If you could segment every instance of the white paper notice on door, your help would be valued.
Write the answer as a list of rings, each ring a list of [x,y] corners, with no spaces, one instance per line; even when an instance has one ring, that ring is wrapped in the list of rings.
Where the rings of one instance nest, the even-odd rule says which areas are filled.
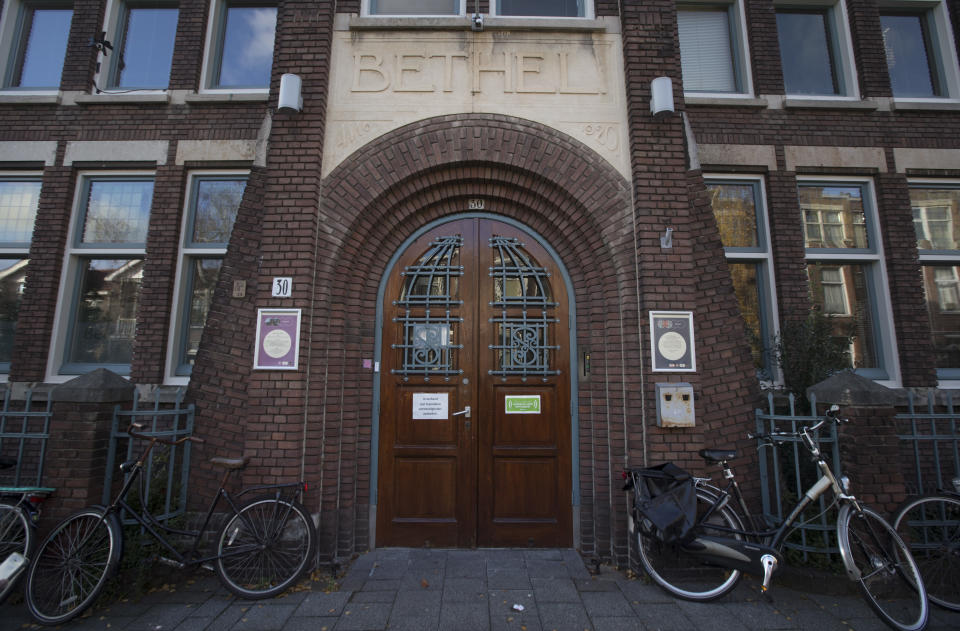
[[[412,409],[412,417],[415,420],[430,419],[448,419],[448,393],[413,393]]]

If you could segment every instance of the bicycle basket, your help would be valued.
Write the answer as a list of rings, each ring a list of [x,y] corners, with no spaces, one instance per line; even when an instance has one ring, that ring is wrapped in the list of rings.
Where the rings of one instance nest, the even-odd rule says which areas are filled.
[[[665,463],[651,468],[629,470],[634,488],[634,503],[637,514],[637,525],[643,536],[655,538],[667,543],[685,543],[693,538],[692,530],[696,517],[696,495],[693,478],[689,473],[672,463]]]

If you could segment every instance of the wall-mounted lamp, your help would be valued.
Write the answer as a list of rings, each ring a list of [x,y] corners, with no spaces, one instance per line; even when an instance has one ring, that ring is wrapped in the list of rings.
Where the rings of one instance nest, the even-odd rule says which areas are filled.
[[[471,27],[473,31],[483,31],[484,27],[483,15],[478,12],[475,12],[472,17]]]
[[[674,112],[674,104],[672,82],[669,77],[659,77],[652,80],[651,85],[650,109],[653,116],[658,119],[668,116]]]
[[[281,79],[278,106],[278,110],[290,109],[298,112],[302,110],[303,105],[301,92],[302,82],[300,77],[295,74],[282,74]]]

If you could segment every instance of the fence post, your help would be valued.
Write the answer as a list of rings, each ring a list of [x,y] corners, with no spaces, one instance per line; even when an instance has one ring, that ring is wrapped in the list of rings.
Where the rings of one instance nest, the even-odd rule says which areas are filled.
[[[44,506],[44,521],[51,524],[72,512],[89,505],[100,503],[110,438],[111,424],[115,405],[119,403],[129,405],[136,387],[124,378],[106,369],[98,369],[57,386],[51,393],[53,404],[49,443],[47,447],[45,476],[47,485],[56,488],[56,492]]]
[[[812,393],[818,402],[818,413],[823,413],[832,403],[841,406],[841,416],[851,421],[839,428],[841,462],[843,471],[851,480],[853,494],[882,513],[891,515],[906,498],[906,487],[902,469],[899,442],[896,429],[895,395],[893,391],[849,370],[837,374],[807,389],[808,399]]]

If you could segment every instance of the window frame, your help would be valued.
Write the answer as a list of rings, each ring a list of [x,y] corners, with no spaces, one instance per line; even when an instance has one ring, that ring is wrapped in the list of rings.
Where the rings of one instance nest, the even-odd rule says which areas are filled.
[[[186,369],[183,360],[187,339],[191,305],[190,300],[193,288],[192,262],[199,259],[225,259],[229,241],[222,243],[199,243],[193,241],[193,229],[196,216],[196,204],[200,181],[228,181],[243,180],[249,182],[250,171],[246,169],[197,169],[189,172],[184,201],[184,211],[180,229],[179,248],[175,278],[175,293],[172,307],[165,365],[165,373],[164,384],[169,385],[188,385],[192,371]]]
[[[77,175],[72,208],[60,280],[60,286],[54,319],[54,334],[48,356],[46,380],[52,383],[61,383],[80,375],[102,367],[122,375],[129,375],[131,366],[127,364],[74,362],[68,360],[66,355],[75,334],[76,318],[81,288],[82,275],[86,261],[102,259],[146,260],[146,238],[143,243],[105,244],[81,244],[80,240],[83,230],[90,184],[95,181],[144,181],[149,180],[155,184],[156,173],[152,170],[127,170],[105,171],[80,171]]]
[[[736,87],[735,91],[729,92],[690,90],[684,83],[684,95],[692,97],[713,98],[737,98],[752,97],[754,93],[749,42],[745,12],[743,6],[743,0],[688,0],[678,2],[676,6],[678,23],[681,8],[688,10],[703,9],[707,10],[726,7],[727,11],[731,48],[730,53]]]
[[[955,267],[960,267],[960,247],[954,250],[936,249],[921,249],[918,246],[917,250],[921,271],[921,283],[926,283],[923,274],[923,267],[941,265],[951,265]],[[910,178],[907,183],[909,188],[917,188],[960,189],[960,180],[950,179],[921,179]],[[960,367],[954,368],[936,368],[940,388],[960,388]]]
[[[916,14],[925,16],[932,41],[930,45],[936,55],[935,64],[940,74],[939,79],[942,83],[943,95],[929,97],[907,96],[898,96],[892,92],[893,88],[891,80],[891,91],[895,103],[905,104],[914,103],[954,103],[960,100],[960,65],[958,61],[957,48],[948,8],[944,0],[880,0],[878,7],[880,15],[888,14],[897,15]]]
[[[169,73],[167,79],[167,85],[162,87],[150,86],[118,86],[119,63],[123,55],[131,9],[154,8],[177,8],[179,21],[179,0],[108,0],[103,30],[107,41],[112,43],[113,49],[109,51],[101,50],[98,55],[99,68],[95,76],[95,83],[106,92],[114,91],[122,93],[133,91],[140,93],[162,93],[169,90]],[[172,69],[174,50],[172,45],[170,64]],[[176,27],[173,34],[175,46]]]
[[[594,0],[583,0],[584,10],[584,15],[580,16],[558,16],[538,15],[530,16],[508,15],[502,15],[498,12],[500,0],[490,0],[489,5],[490,16],[507,19],[532,20],[577,20],[594,19],[595,13]]]
[[[371,17],[382,18],[386,17],[393,18],[398,18],[419,19],[425,17],[438,18],[461,17],[467,15],[467,0],[458,0],[458,13],[445,13],[437,14],[433,13],[411,14],[402,14],[380,13],[374,12],[371,7],[376,0],[361,0],[361,11],[360,15],[364,17]]]
[[[74,8],[73,0],[6,0],[0,13],[0,91],[11,92],[21,95],[47,95],[59,93],[64,65],[61,65],[60,81],[54,86],[30,86],[24,87],[12,85],[15,69],[24,53],[23,49],[27,40],[23,31],[26,10],[41,8],[55,10],[70,9],[73,14]],[[69,45],[69,29],[65,46]],[[73,16],[71,14],[71,29]]]
[[[32,239],[25,242],[15,241],[0,241],[0,258],[7,259],[19,258],[27,261],[29,267],[29,251]],[[42,188],[42,171],[0,171],[0,182],[33,182],[40,183]],[[7,381],[10,366],[10,362],[0,362],[0,383]],[[36,217],[34,217],[34,226],[36,221]]]
[[[265,94],[269,92],[270,86],[270,77],[265,86],[241,87],[222,87],[214,82],[219,83],[220,68],[223,56],[223,49],[227,11],[232,6],[267,7],[278,7],[277,1],[263,0],[211,0],[210,8],[205,37],[205,47],[201,69],[200,88],[199,92],[219,94],[227,93],[248,94]],[[273,60],[271,54],[271,77],[273,70]],[[276,28],[273,36],[276,38]]]
[[[801,213],[799,189],[804,186],[860,187],[868,246],[864,248],[810,248],[804,243],[804,259],[806,267],[818,263],[829,265],[863,265],[865,269],[866,287],[871,316],[874,323],[875,351],[878,363],[876,368],[857,368],[856,373],[888,387],[899,387],[901,377],[892,306],[883,243],[881,237],[876,191],[873,179],[868,177],[840,176],[797,176],[797,198]],[[849,311],[849,289],[845,288],[846,297]]]
[[[766,336],[769,347],[764,350],[766,369],[769,378],[761,379],[761,383],[769,385],[782,383],[782,374],[774,356],[773,342],[779,334],[779,317],[776,284],[773,271],[774,260],[769,225],[765,180],[764,176],[741,174],[719,173],[710,172],[703,175],[705,185],[715,184],[745,184],[753,187],[756,210],[757,236],[757,247],[724,247],[725,257],[728,263],[757,265],[757,277],[758,296],[761,322],[761,336]]]
[[[827,25],[829,39],[828,46],[832,46],[835,52],[835,77],[839,94],[799,94],[790,92],[784,75],[784,91],[786,98],[805,100],[825,100],[860,101],[859,85],[852,43],[848,12],[845,0],[775,0],[774,6],[775,14],[785,11],[814,12],[824,11],[827,17]],[[783,67],[783,48],[778,35],[778,46],[780,50],[781,69]]]

